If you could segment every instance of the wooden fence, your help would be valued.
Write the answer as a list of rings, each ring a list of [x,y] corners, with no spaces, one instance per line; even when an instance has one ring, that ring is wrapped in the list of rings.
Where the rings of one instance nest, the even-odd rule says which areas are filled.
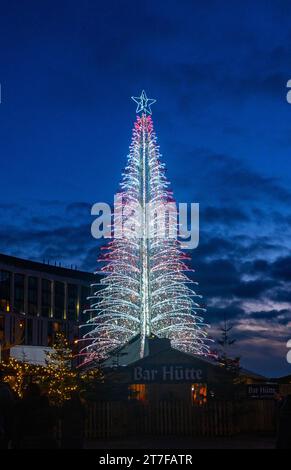
[[[239,433],[262,432],[275,432],[275,410],[273,401],[259,401],[254,400],[236,404],[232,402],[223,402],[213,401],[201,407],[190,406],[182,402],[168,402],[164,401],[153,404],[147,404],[116,402],[103,402],[91,404],[88,408],[86,427],[86,438],[91,439],[141,435],[178,436],[231,436]]]

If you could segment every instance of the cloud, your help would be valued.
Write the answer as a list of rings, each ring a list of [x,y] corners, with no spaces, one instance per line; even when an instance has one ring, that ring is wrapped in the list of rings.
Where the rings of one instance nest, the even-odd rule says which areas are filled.
[[[264,200],[269,199],[274,199],[286,205],[291,202],[291,193],[280,184],[278,179],[274,177],[265,176],[256,172],[241,161],[233,157],[225,155],[207,153],[205,158],[211,162],[212,166],[210,173],[214,182],[223,195],[231,193],[233,197],[241,196],[243,201],[253,201],[257,202],[257,197],[264,197]]]
[[[271,309],[273,310],[253,311],[250,315],[254,321],[262,320],[266,320],[266,321],[270,320],[274,321],[274,320],[279,324],[286,325],[290,322],[291,318],[291,310],[285,309],[277,310],[279,309]]]
[[[202,215],[204,221],[208,224],[216,223],[221,224],[225,224],[229,226],[233,224],[242,223],[249,221],[249,216],[241,209],[233,207],[221,207],[209,206],[204,209]]]
[[[252,262],[248,264],[248,268],[249,272],[256,274],[264,275],[275,280],[284,281],[291,281],[291,256],[285,256],[277,258],[273,261],[264,259],[257,259]]]
[[[194,277],[199,281],[201,291],[206,298],[217,297],[223,298],[228,297],[235,287],[239,284],[240,280],[239,272],[231,261],[227,259],[219,259],[217,260],[213,260],[206,263],[201,263]]]
[[[277,259],[272,263],[271,264],[271,271],[274,278],[279,279],[285,281],[291,281],[291,256],[286,256],[288,257],[281,257]]]
[[[245,312],[238,302],[234,302],[229,305],[221,307],[215,306],[208,306],[207,311],[206,320],[214,325],[218,324],[218,325],[223,323],[224,319],[233,323],[236,319],[245,317]]]
[[[88,203],[73,202],[70,204],[66,204],[59,201],[39,201],[33,205],[27,203],[21,207],[17,204],[12,206],[9,213],[9,223],[2,223],[0,234],[0,251],[8,254],[38,261],[48,260],[70,266],[72,264],[88,268],[84,264],[84,259],[87,255],[87,251],[92,247],[96,245],[96,241],[91,237],[91,217]],[[4,217],[3,211],[1,214]]]
[[[248,314],[234,304],[230,306],[230,310],[219,309],[217,315],[218,321],[221,315],[220,321],[214,323],[215,339],[219,338],[221,333],[218,327],[222,325],[224,312],[228,321],[228,326],[232,326],[231,335],[236,341],[235,345],[227,352],[233,356],[240,356],[242,366],[251,370],[259,371],[269,377],[274,376],[286,375],[287,368],[286,355],[287,351],[286,344],[288,337],[288,331],[291,325],[291,310],[287,309],[249,312]]]
[[[204,261],[208,258],[215,258],[223,256],[221,255],[226,255],[230,256],[237,248],[237,244],[233,241],[222,236],[210,236],[206,231],[203,236],[200,237],[200,242],[198,247],[193,253],[193,264],[199,264]]]
[[[78,213],[80,212],[86,214],[87,216],[91,214],[91,210],[92,204],[85,202],[72,202],[74,203],[70,203],[66,208],[67,212]]]
[[[252,298],[258,299],[269,290],[274,287],[274,282],[271,280],[265,280],[259,279],[259,280],[244,282],[241,281],[233,290],[232,288],[232,294],[236,297],[241,299]]]
[[[276,302],[287,302],[291,304],[291,292],[290,285],[287,284],[284,289],[283,287],[276,289],[274,289],[272,293],[269,297],[270,297],[270,300],[272,300]]]

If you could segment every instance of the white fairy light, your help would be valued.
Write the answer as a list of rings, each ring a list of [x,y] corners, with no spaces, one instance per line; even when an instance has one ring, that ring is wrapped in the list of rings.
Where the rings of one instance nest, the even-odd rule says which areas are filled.
[[[85,356],[85,361],[100,360],[106,358],[112,350],[127,343],[131,339],[139,333],[141,338],[140,357],[144,357],[146,337],[153,335],[170,338],[172,346],[183,351],[203,355],[209,354],[207,331],[201,315],[204,311],[197,301],[200,297],[193,288],[196,283],[188,278],[187,258],[180,248],[178,241],[170,238],[160,238],[153,222],[149,217],[146,206],[149,202],[154,201],[161,204],[172,199],[171,192],[167,189],[169,184],[165,176],[164,164],[160,162],[160,155],[152,123],[150,106],[156,100],[150,100],[143,91],[140,98],[132,97],[138,105],[137,113],[142,112],[135,122],[128,161],[121,185],[124,205],[131,203],[140,204],[142,208],[141,237],[133,236],[113,239],[105,249],[100,261],[103,265],[101,272],[106,275],[100,282],[101,289],[95,284],[90,298],[91,306],[87,311],[91,318],[87,324],[91,329],[83,336],[84,346],[82,352]]]

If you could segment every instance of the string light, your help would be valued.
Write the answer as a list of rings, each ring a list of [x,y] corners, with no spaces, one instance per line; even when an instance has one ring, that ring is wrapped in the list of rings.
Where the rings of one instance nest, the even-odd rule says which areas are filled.
[[[47,352],[46,366],[32,364],[18,360],[12,357],[5,362],[0,362],[0,371],[4,373],[4,381],[8,383],[14,392],[19,398],[23,398],[25,390],[28,384],[33,382],[39,385],[43,393],[47,394],[50,401],[53,405],[60,406],[67,400],[71,398],[72,393],[89,391],[104,381],[104,377],[100,369],[96,368],[92,370],[83,371],[82,373],[72,369],[73,354],[70,348],[69,343],[62,333],[56,334],[55,344],[51,351]]]
[[[183,351],[203,355],[209,354],[207,327],[201,315],[204,311],[197,302],[200,297],[193,288],[195,284],[186,274],[189,269],[187,263],[187,256],[183,253],[177,240],[161,237],[154,221],[149,219],[145,206],[151,202],[162,205],[173,200],[159,151],[151,117],[144,112],[135,122],[128,161],[122,180],[122,214],[126,213],[126,207],[134,204],[142,206],[142,218],[133,219],[135,225],[141,227],[142,237],[130,235],[122,238],[115,238],[104,248],[100,261],[103,267],[101,271],[105,276],[100,283],[92,285],[91,306],[85,313],[90,313],[90,319],[85,326],[90,329],[83,336],[84,345],[81,351],[85,364],[89,363],[93,364],[107,357],[112,350],[123,345],[139,333],[141,339],[140,357],[144,357],[146,338],[152,335],[169,338],[173,347]],[[147,97],[142,94],[140,98],[133,99],[139,104],[137,112],[143,111],[148,104]]]
[[[76,371],[72,369],[72,362],[74,357],[68,341],[62,333],[57,333],[55,337],[55,342],[52,349],[46,353],[46,366],[44,369],[44,373],[42,377],[42,383],[47,386],[47,394],[53,404],[60,406],[71,397],[72,393],[78,391],[78,376]]]
[[[28,363],[20,361],[12,357],[10,357],[7,362],[0,362],[0,369],[4,374],[4,380],[9,384],[16,395],[20,398],[22,398],[27,382],[33,379],[38,382],[40,378],[43,374],[43,367]]]

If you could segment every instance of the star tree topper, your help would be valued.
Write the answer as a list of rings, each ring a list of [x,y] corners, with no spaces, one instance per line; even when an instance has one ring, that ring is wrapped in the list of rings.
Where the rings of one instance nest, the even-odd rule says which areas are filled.
[[[151,105],[155,103],[156,101],[155,99],[151,99],[147,98],[146,92],[143,90],[140,97],[132,97],[131,96],[132,100],[136,102],[138,106],[137,105],[136,113],[144,112],[144,113],[152,115]]]

